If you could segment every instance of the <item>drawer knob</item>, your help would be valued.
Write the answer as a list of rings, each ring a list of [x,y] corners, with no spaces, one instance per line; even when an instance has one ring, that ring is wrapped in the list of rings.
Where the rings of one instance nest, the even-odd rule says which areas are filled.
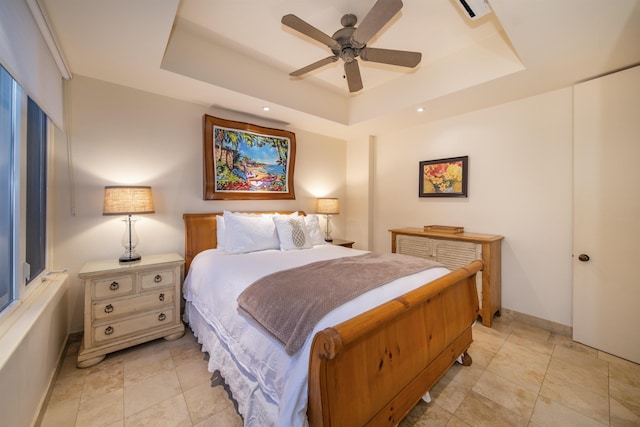
[[[158,317],[159,322],[160,321],[164,321],[166,319],[166,315],[164,313],[160,313]]]
[[[162,276],[158,274],[154,278],[154,282],[156,283],[160,283],[162,280]]]
[[[104,334],[106,335],[110,335],[113,334],[114,330],[115,329],[111,326],[107,326],[109,327],[105,328]]]
[[[159,294],[159,301],[163,301],[165,300],[165,296],[164,293],[160,293],[162,294]]]
[[[116,281],[115,281],[111,283],[109,287],[110,290],[115,291],[118,289],[119,289],[119,283]]]
[[[105,306],[104,311],[106,313],[110,313],[114,311],[114,308],[112,304],[107,304],[109,305]]]

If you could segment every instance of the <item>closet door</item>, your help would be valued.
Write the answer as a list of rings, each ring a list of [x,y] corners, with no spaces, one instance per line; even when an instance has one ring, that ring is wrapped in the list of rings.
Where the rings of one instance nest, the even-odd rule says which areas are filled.
[[[573,339],[587,345],[640,364],[640,309],[640,276],[638,266],[640,258],[640,114],[640,67],[636,67],[577,85],[574,91],[574,195],[573,218],[574,227],[573,262]]]

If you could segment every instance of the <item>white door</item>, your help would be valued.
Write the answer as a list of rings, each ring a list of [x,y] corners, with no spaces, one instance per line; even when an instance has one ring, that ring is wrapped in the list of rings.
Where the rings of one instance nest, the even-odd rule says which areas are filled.
[[[573,339],[582,343],[640,364],[640,256],[640,67],[636,67],[577,85],[574,91],[574,193],[573,220],[574,224],[573,251]]]

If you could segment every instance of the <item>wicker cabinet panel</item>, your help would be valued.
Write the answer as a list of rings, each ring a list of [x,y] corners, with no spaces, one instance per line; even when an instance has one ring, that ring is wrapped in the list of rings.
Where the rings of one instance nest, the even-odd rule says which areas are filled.
[[[449,233],[430,232],[412,228],[390,230],[392,234],[392,252],[400,253],[430,259],[441,263],[451,270],[460,268],[475,260],[483,260],[483,270],[476,275],[480,315],[485,326],[491,326],[493,317],[500,314],[501,306],[501,242],[504,236],[473,233]]]

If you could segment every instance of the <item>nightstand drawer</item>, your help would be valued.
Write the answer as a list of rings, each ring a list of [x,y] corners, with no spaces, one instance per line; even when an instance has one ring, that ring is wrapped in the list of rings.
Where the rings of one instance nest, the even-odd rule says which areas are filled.
[[[170,268],[165,270],[158,270],[151,272],[141,273],[140,278],[141,288],[144,290],[151,289],[159,287],[172,286],[176,283],[176,279],[175,275],[176,269],[174,268]]]
[[[96,302],[92,304],[92,318],[96,320],[118,317],[142,311],[146,311],[169,304],[173,306],[174,298],[174,288],[167,288],[133,297],[109,300],[110,301]]]
[[[99,326],[94,326],[92,332],[95,342],[99,343],[120,338],[124,336],[138,333],[148,329],[153,330],[164,325],[170,326],[174,324],[175,318],[174,307],[167,307],[164,309],[155,311],[145,315],[124,320],[105,323]]]
[[[134,281],[132,275],[120,275],[108,278],[92,281],[93,287],[93,298],[97,299],[116,296],[125,295],[133,292],[133,285]]]

